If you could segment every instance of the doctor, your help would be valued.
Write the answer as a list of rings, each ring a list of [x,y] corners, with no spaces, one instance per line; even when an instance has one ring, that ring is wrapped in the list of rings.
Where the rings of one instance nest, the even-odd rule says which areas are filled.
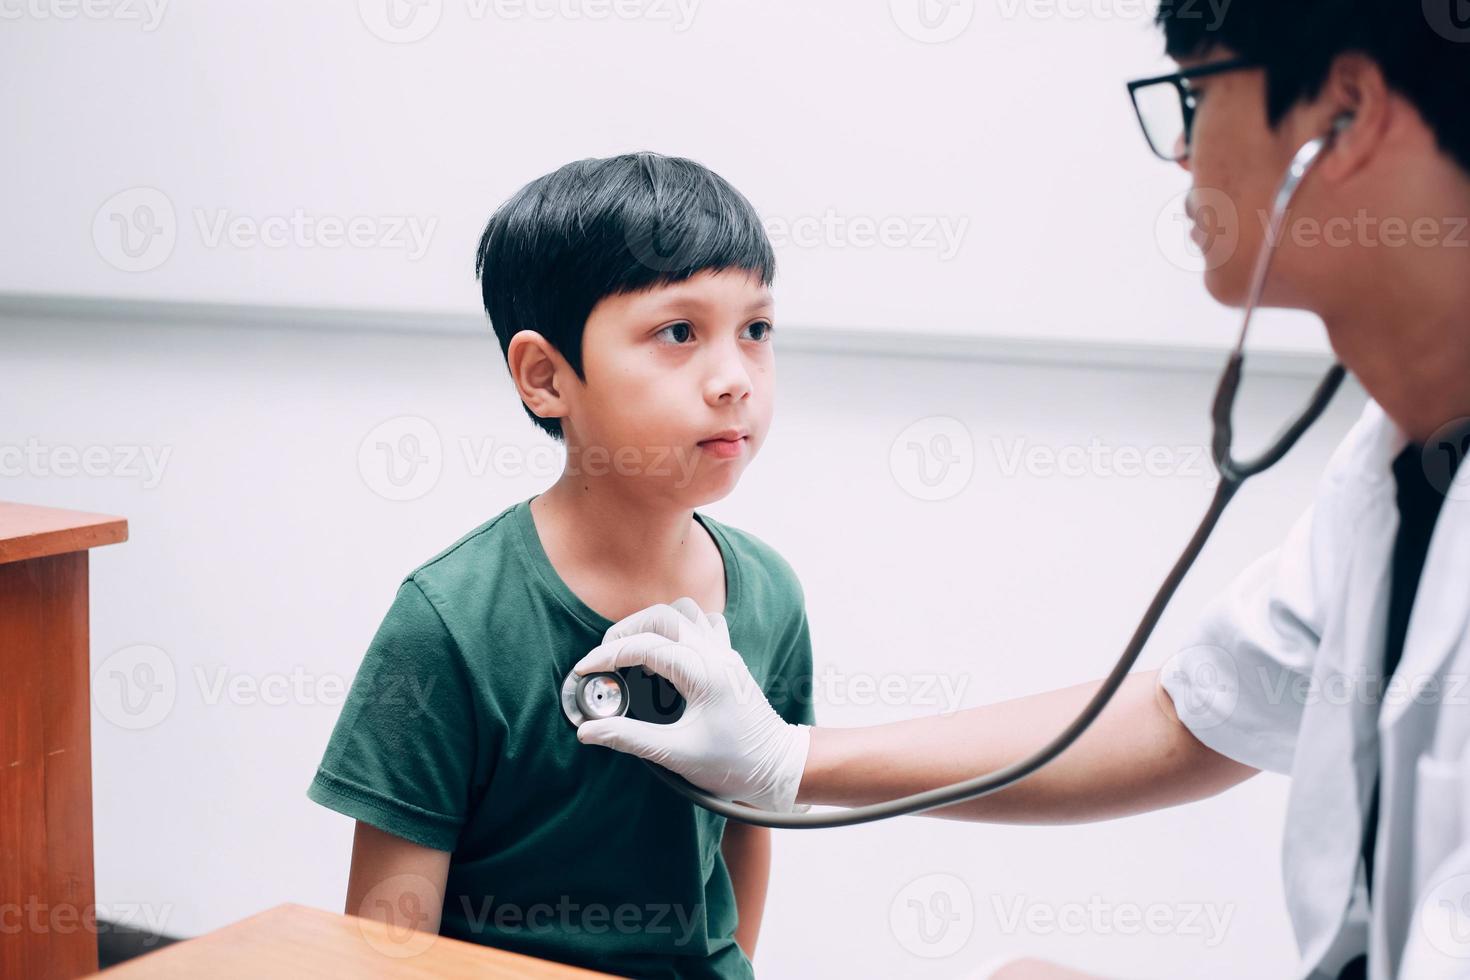
[[[1470,466],[1456,467],[1470,449],[1470,31],[1453,0],[1233,0],[1217,23],[1184,4],[1165,3],[1158,18],[1180,72],[1139,91],[1140,116],[1154,150],[1192,172],[1189,212],[1201,226],[1222,221],[1221,200],[1235,210],[1235,252],[1205,273],[1208,291],[1226,305],[1242,303],[1275,188],[1297,148],[1349,112],[1353,118],[1301,189],[1278,249],[1264,302],[1318,313],[1337,355],[1372,397],[1362,416],[1334,454],[1311,506],[1275,551],[1260,558],[1202,613],[1192,639],[1161,671],[1134,673],[1081,741],[1031,778],[1000,792],[935,812],[947,818],[1031,824],[1108,819],[1202,799],[1266,770],[1292,775],[1284,848],[1285,885],[1305,978],[1470,976]],[[576,669],[581,673],[643,663],[674,681],[690,704],[679,724],[657,727],[622,718],[585,722],[578,737],[647,758],[726,798],[849,806],[891,799],[995,770],[1030,753],[1068,723],[1097,687],[1094,683],[938,717],[858,729],[802,728],[779,720],[731,650],[721,622],[682,602],[629,616]],[[1080,976],[1029,960],[996,976]]]

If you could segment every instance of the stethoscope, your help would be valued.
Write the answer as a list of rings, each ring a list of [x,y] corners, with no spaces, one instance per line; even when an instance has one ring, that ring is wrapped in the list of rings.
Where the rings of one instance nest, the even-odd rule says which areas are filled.
[[[1292,199],[1317,160],[1352,119],[1349,114],[1337,117],[1330,132],[1303,145],[1293,159],[1276,194],[1266,240],[1256,262],[1240,333],[1220,378],[1212,408],[1213,433],[1212,458],[1221,477],[1206,514],[1146,610],[1119,660],[1079,715],[1049,743],[1025,759],[983,776],[888,801],[832,812],[810,813],[776,813],[717,798],[656,764],[647,763],[656,777],[692,802],[718,815],[762,827],[799,829],[847,826],[912,814],[981,797],[999,791],[1031,775],[1063,753],[1095,721],[1126,678],[1174,594],[1211,535],[1229,502],[1245,481],[1278,463],[1322,414],[1345,377],[1345,369],[1336,361],[1319,383],[1304,410],[1255,459],[1239,460],[1232,455],[1232,413],[1242,376],[1245,339]],[[572,723],[626,714],[631,699],[626,681],[618,673],[597,673],[581,676],[571,673],[561,687],[562,709]]]

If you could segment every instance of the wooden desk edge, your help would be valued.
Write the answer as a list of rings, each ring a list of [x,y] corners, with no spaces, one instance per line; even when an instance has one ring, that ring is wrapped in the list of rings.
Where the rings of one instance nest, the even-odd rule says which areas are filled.
[[[400,945],[403,940],[389,937],[386,924],[296,903],[283,903],[215,930],[166,947],[103,971],[95,976],[120,980],[156,976],[169,977],[190,975],[179,967],[207,968],[213,964],[199,957],[210,955],[204,950],[245,946],[260,947],[272,934],[294,945],[300,945],[303,930],[313,931],[325,951],[346,937],[352,942],[374,945],[368,933],[387,945]],[[590,980],[610,975],[444,936],[435,936],[429,950],[404,960],[405,974],[420,975],[425,963],[420,957],[442,958],[444,962],[434,964],[436,975],[455,977],[463,976],[544,978],[548,980]],[[386,956],[378,976],[392,976],[394,959]],[[245,975],[229,971],[228,976]]]
[[[108,515],[0,501],[0,564],[63,554],[123,542],[128,539],[128,525],[125,518]]]

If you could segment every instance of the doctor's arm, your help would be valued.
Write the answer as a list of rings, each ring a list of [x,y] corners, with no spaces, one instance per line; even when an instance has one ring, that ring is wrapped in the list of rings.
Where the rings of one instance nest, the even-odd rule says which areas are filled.
[[[1218,753],[1199,742],[1176,715],[1171,697],[1159,686],[1157,671],[1131,674],[1093,725],[1055,761],[1022,782],[988,796],[928,812],[933,816],[990,822],[1054,824],[1103,820],[1195,801],[1221,792],[1258,772]],[[958,782],[1018,761],[1044,745],[1073,720],[1101,683],[1093,682],[958,712],[869,727],[812,729],[807,759],[797,794],[798,803],[852,806],[887,800]]]

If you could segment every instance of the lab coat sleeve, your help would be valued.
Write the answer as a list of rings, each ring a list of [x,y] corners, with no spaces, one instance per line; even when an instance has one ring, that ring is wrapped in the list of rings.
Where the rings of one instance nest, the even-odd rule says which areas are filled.
[[[1280,547],[1252,564],[1208,606],[1187,642],[1163,667],[1159,681],[1170,696],[1180,719],[1203,744],[1226,756],[1257,769],[1285,773],[1290,771],[1307,691],[1322,631],[1319,586],[1331,557],[1321,546],[1322,528],[1316,526],[1322,508],[1318,504],[1298,518]]]

